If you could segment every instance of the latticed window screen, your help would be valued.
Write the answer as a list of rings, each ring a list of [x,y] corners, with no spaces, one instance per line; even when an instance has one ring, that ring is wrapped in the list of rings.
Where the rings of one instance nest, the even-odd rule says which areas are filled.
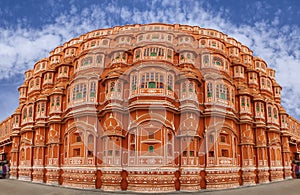
[[[96,93],[96,83],[95,82],[91,82],[90,91],[90,97],[95,97]]]
[[[131,85],[131,89],[134,90],[138,89],[137,88],[137,76],[136,75],[132,75]]]
[[[141,88],[164,88],[164,76],[160,73],[154,72],[150,72],[152,73],[146,73],[141,76]],[[132,82],[137,82],[136,81],[133,77]],[[133,84],[134,87],[134,83]]]
[[[223,84],[219,84],[217,85],[216,86],[216,97],[224,100],[230,100],[230,94],[229,90],[227,86]]]
[[[87,85],[83,83],[79,83],[81,84],[77,84],[73,87],[72,98],[73,100],[77,100],[83,98],[85,98],[87,93]]]
[[[172,90],[173,88],[173,76],[172,75],[168,75],[168,90]]]

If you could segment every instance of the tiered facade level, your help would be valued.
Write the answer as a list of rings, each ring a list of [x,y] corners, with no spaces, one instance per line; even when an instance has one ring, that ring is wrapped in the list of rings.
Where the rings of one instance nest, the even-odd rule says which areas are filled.
[[[120,190],[150,192],[177,191],[198,191],[202,189],[217,189],[264,183],[292,178],[292,160],[299,147],[300,135],[300,123],[287,114],[281,105],[281,88],[275,80],[275,73],[262,59],[253,56],[251,50],[234,39],[218,31],[195,26],[156,24],[132,25],[96,30],[73,39],[50,52],[50,56],[37,62],[31,70],[26,71],[24,84],[19,87],[20,97],[20,104],[14,113],[0,124],[0,153],[6,153],[10,164],[10,178],[81,188],[97,188],[106,191],[116,191]]]

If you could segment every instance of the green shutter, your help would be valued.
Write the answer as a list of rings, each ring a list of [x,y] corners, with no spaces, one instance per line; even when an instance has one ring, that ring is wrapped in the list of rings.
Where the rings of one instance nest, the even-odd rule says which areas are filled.
[[[148,151],[151,152],[155,151],[154,150],[154,147],[152,145],[148,147]]]
[[[148,88],[156,88],[156,83],[154,82],[149,82],[148,84]]]
[[[157,56],[157,53],[155,52],[151,52],[150,56]]]

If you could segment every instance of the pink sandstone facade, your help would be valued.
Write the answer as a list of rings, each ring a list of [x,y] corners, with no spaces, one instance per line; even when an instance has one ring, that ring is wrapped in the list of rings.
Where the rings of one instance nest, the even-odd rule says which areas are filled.
[[[248,47],[220,32],[195,26],[158,24],[137,25],[139,24],[96,30],[85,34],[51,50],[49,57],[39,60],[32,69],[26,71],[24,84],[19,87],[19,105],[15,112],[0,124],[0,153],[5,153],[10,164],[10,178],[80,188],[95,188],[107,191],[118,191],[122,190],[142,192],[199,191],[203,189],[217,189],[265,183],[292,178],[293,163],[298,153],[300,138],[300,123],[287,114],[281,104],[281,88],[275,80],[275,71],[267,66],[266,62],[258,57],[254,57]]]

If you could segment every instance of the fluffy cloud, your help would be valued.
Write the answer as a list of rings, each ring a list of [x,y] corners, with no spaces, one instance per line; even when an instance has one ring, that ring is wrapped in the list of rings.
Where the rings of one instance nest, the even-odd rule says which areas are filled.
[[[0,79],[9,78],[15,75],[19,74],[32,67],[37,60],[48,56],[49,51],[67,41],[71,38],[95,29],[127,24],[140,23],[162,22],[167,23],[178,23],[201,26],[201,27],[217,29],[235,38],[242,43],[246,45],[267,62],[270,67],[274,68],[277,72],[277,79],[280,85],[284,87],[283,94],[283,104],[290,114],[294,114],[298,118],[300,118],[300,101],[298,98],[300,95],[300,81],[298,74],[300,71],[300,41],[299,37],[300,31],[299,26],[279,26],[281,10],[277,10],[276,15],[271,21],[259,21],[251,25],[237,25],[228,21],[227,15],[230,11],[221,7],[218,12],[210,10],[208,5],[201,1],[193,1],[189,0],[183,1],[154,0],[143,3],[139,1],[132,1],[136,4],[126,5],[120,4],[120,0],[82,8],[76,5],[76,1],[72,1],[69,9],[59,15],[52,16],[54,20],[37,29],[24,25],[24,21],[15,27],[10,29],[0,28]],[[262,9],[263,5],[257,2],[257,8]],[[51,6],[56,7],[55,2]]]

